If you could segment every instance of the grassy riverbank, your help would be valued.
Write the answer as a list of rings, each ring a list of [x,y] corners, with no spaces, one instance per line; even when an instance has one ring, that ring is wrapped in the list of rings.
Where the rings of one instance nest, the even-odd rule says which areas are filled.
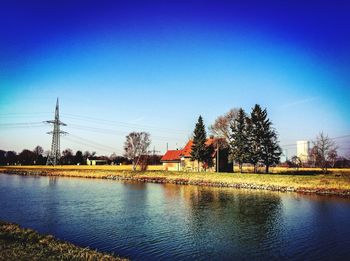
[[[33,230],[21,228],[19,225],[0,221],[0,260],[103,260],[114,261],[127,260],[85,248],[78,247],[68,242],[58,240],[50,235],[42,235]]]
[[[203,173],[173,172],[159,171],[133,172],[129,170],[119,170],[114,167],[104,166],[58,166],[54,167],[38,166],[22,166],[18,167],[12,166],[10,167],[0,167],[0,172],[13,174],[30,175],[61,176],[72,177],[95,178],[130,180],[145,182],[162,183],[168,183],[209,186],[242,188],[251,189],[260,189],[278,191],[290,191],[304,193],[329,194],[335,195],[350,196],[350,173],[348,169],[337,171],[333,170],[330,174],[314,174],[310,175],[310,170],[302,171],[296,174],[280,171],[284,174],[250,174],[246,173],[242,174],[234,173]]]

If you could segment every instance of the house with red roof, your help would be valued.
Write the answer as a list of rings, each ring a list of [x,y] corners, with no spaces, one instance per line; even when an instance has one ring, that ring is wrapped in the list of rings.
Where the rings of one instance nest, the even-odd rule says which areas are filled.
[[[214,172],[215,171],[230,171],[230,165],[228,162],[228,154],[227,149],[218,149],[220,146],[217,145],[224,140],[218,138],[211,137],[206,140],[206,146],[212,146],[213,150],[212,156],[213,166],[209,168],[205,168],[204,164],[200,164],[196,161],[192,161],[191,154],[193,143],[192,139],[188,141],[184,148],[177,150],[168,150],[165,154],[161,159],[162,165],[163,163],[164,170],[175,171],[198,171],[198,167],[200,168],[199,171],[205,170]],[[220,162],[218,167],[217,162]],[[232,163],[231,168],[232,170]]]
[[[165,170],[174,171],[178,171],[182,170],[181,164],[181,160],[182,156],[181,157],[182,151],[183,150],[168,150],[165,154],[161,159],[161,161]]]

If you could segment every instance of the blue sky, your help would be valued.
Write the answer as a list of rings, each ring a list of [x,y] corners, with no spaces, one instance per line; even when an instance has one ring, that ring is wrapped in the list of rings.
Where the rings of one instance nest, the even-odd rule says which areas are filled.
[[[61,118],[68,126],[64,129],[71,134],[62,139],[60,147],[96,151],[101,154],[122,153],[123,143],[128,132],[145,130],[151,133],[156,150],[164,152],[168,143],[169,148],[180,147],[185,144],[193,129],[198,116],[202,115],[208,127],[216,117],[234,107],[241,107],[249,112],[256,102],[267,108],[270,117],[279,134],[281,144],[294,144],[297,139],[313,139],[321,130],[333,138],[350,134],[349,112],[350,83],[350,4],[345,1],[306,1],[256,1],[49,1],[2,1],[0,5],[0,133],[0,145],[2,149],[20,151],[24,148],[33,148],[38,144],[49,150],[51,139],[46,133],[50,127],[38,123],[52,118],[56,99],[60,98]],[[338,140],[343,150],[350,145],[348,140]],[[29,123],[26,125],[12,125],[8,123]]]

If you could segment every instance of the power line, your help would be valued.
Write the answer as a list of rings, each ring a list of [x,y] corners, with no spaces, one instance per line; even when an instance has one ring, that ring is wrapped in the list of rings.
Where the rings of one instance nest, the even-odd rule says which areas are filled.
[[[0,130],[16,129],[20,129],[24,128],[28,129],[29,128],[40,128],[45,127],[44,123],[42,122],[33,122],[29,123],[0,123]]]
[[[110,125],[116,125],[120,126],[121,125],[127,127],[143,127],[152,129],[169,131],[174,132],[188,133],[188,131],[184,130],[175,129],[156,126],[148,125],[133,123],[124,122],[111,120],[102,119],[91,117],[78,115],[72,114],[64,113],[62,114],[66,117],[79,120],[83,120],[95,122],[104,122],[109,124]]]
[[[81,116],[67,113],[62,113],[68,118],[75,119],[81,121],[93,122],[98,123],[103,123],[106,125],[128,127],[141,127],[154,128],[158,131],[174,132],[178,134],[181,132],[189,132],[182,130],[177,130],[168,128],[146,125],[129,123],[110,120],[94,118],[94,117]],[[126,136],[129,132],[116,129],[109,129],[105,128],[88,126],[77,124],[72,123],[67,127],[79,130],[112,135]],[[24,128],[29,128],[44,127],[43,122],[16,122],[14,123],[0,123],[1,129]],[[38,112],[34,113],[4,113],[0,114],[0,116],[10,116],[31,115],[46,114],[49,112]],[[162,141],[166,140],[183,141],[175,137],[168,137],[164,136],[152,135],[152,139]],[[292,149],[298,145],[294,143],[292,144],[284,144],[280,147],[287,149]],[[344,139],[350,137],[350,134],[345,135],[329,138],[332,140],[337,140]],[[105,148],[106,149],[105,145],[101,145]],[[343,143],[348,141],[342,141]],[[107,148],[111,150],[111,147]]]
[[[18,113],[12,112],[14,113],[0,113],[0,117],[5,116],[23,115],[31,115],[36,114],[34,115],[41,114],[50,114],[53,112],[26,112]]]
[[[340,139],[350,137],[350,133],[349,135],[339,136],[337,136],[339,137],[329,138],[333,140],[336,139]]]
[[[69,124],[69,127],[80,130],[93,132],[100,133],[102,133],[101,132],[106,134],[117,135],[126,136],[128,133],[128,131],[122,131],[114,129],[107,129],[103,128],[86,126],[77,124]],[[179,141],[182,139],[178,139],[174,137],[168,137],[164,136],[152,135],[152,139],[157,140],[167,140],[171,139],[174,140]]]
[[[116,151],[116,148],[106,145],[98,143],[97,142],[86,139],[72,134],[69,135],[69,136],[74,138],[77,139],[82,140],[80,141],[88,143],[105,148],[107,148],[111,150]]]
[[[68,124],[70,125],[66,127],[80,130],[93,132],[98,133],[102,133],[114,135],[125,136],[128,134],[128,131],[122,131],[114,129],[108,129],[96,127],[92,127],[83,125],[75,124]],[[37,127],[43,127],[46,125],[42,122],[21,122],[19,123],[0,123],[0,127],[5,128],[18,128]],[[179,141],[182,140],[174,137],[160,136],[156,135],[152,135],[152,139],[157,140],[170,140],[168,139]]]
[[[66,136],[61,138],[77,144],[82,145],[89,147],[95,148],[95,149],[103,151],[110,153],[119,152],[117,153],[123,154],[120,151],[115,149],[107,148],[103,145],[99,146],[100,145],[95,145],[90,143],[84,142],[77,140],[71,138],[73,137]]]
[[[102,122],[107,125],[118,125],[119,127],[138,128],[143,128],[152,129],[155,131],[165,131],[168,133],[170,132],[179,134],[183,135],[184,134],[188,134],[188,132],[189,131],[170,128],[161,127],[157,126],[147,125],[132,123],[117,121],[102,119],[91,117],[72,114],[66,113],[61,113],[61,115],[65,115],[65,118],[69,118],[71,119],[87,121],[91,122],[100,123]],[[36,113],[8,113],[0,114],[0,117],[5,116],[11,116],[12,119],[14,115],[17,115],[17,117],[26,117],[31,116],[29,117],[37,116],[34,114],[48,114],[48,112],[38,112]]]
[[[4,127],[8,126],[12,127],[11,126],[17,127],[15,126],[20,126],[24,125],[22,126],[38,125],[43,125],[43,122],[21,122],[19,123],[0,123],[0,126]]]

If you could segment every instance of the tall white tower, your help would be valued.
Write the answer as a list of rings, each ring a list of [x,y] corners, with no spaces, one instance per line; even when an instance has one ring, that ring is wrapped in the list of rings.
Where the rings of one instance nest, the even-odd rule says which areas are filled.
[[[297,155],[303,163],[307,162],[308,158],[309,151],[310,147],[310,145],[309,141],[305,140],[300,140],[302,141],[297,141]]]

